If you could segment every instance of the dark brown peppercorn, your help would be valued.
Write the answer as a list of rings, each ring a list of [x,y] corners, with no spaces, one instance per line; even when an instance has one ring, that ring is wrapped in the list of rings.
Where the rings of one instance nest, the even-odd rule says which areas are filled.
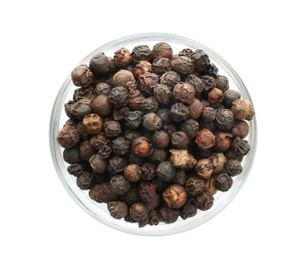
[[[230,149],[234,152],[236,156],[245,156],[250,150],[250,145],[247,140],[244,140],[239,137],[235,137],[233,141],[232,142]]]
[[[128,90],[124,87],[123,86],[119,86],[111,89],[109,96],[109,100],[112,105],[116,108],[120,108],[126,106],[128,102],[129,98],[129,94]]]
[[[106,159],[110,157],[112,153],[112,149],[111,146],[107,145],[101,145],[99,150],[98,153],[99,154],[103,157],[102,158]]]
[[[174,209],[178,209],[182,207],[185,203],[187,199],[187,193],[183,187],[177,184],[174,184],[165,189],[163,193],[163,199],[167,207]]]
[[[68,123],[67,122],[59,132],[57,136],[57,140],[60,146],[64,148],[70,148],[74,146],[80,141],[80,137],[78,133],[77,128],[73,125]]]
[[[78,145],[70,148],[64,149],[63,153],[63,157],[64,161],[70,164],[76,163],[80,161],[81,161],[82,157],[81,159],[79,147]]]
[[[176,172],[176,170],[173,166],[169,161],[163,161],[157,166],[156,170],[156,174],[158,179],[163,182],[171,182],[174,180]]]
[[[158,109],[158,104],[155,98],[153,97],[147,97],[149,98],[145,98],[142,102],[142,103],[139,108],[139,111],[143,113],[144,114],[150,113],[152,112],[156,112]]]
[[[187,76],[185,80],[185,83],[187,83],[193,86],[193,89],[194,87],[196,97],[199,97],[201,93],[203,90],[203,83],[201,79],[197,76],[195,74],[191,74]]]
[[[130,190],[124,194],[121,198],[121,200],[122,200],[129,206],[130,206],[135,203],[140,202],[141,200],[138,190],[137,186],[131,186]]]
[[[94,89],[94,93],[98,96],[99,95],[104,95],[108,96],[112,87],[108,84],[104,82],[99,82],[101,83],[98,83]]]
[[[149,47],[150,46],[144,45],[139,45],[133,48],[131,55],[133,63],[138,63],[140,61],[149,61],[151,58],[151,51]]]
[[[106,136],[111,137],[116,137],[120,135],[122,130],[121,129],[120,123],[116,121],[111,120],[104,123],[104,131],[106,135]]]
[[[124,48],[121,48],[116,51],[115,50],[114,57],[114,65],[119,68],[123,68],[130,64],[131,58],[131,54],[128,49]]]
[[[218,108],[222,102],[224,97],[222,90],[219,89],[215,87],[215,88],[212,89],[208,94],[208,100],[211,106],[215,108]]]
[[[234,117],[233,112],[229,109],[218,109],[216,113],[216,115],[215,122],[218,129],[224,131],[229,131],[234,125]]]
[[[148,216],[148,212],[147,208],[143,203],[139,202],[132,205],[129,210],[129,214],[131,218],[135,221],[140,222],[138,221],[146,220]]]
[[[162,104],[163,105],[168,105],[171,101],[172,93],[168,87],[167,85],[157,84],[154,89],[154,95],[158,103]]]
[[[197,212],[197,208],[194,204],[190,203],[186,203],[179,211],[180,217],[184,220],[191,217],[195,216]]]
[[[211,107],[204,107],[203,111],[202,112],[201,116],[204,122],[211,122],[215,120],[216,116],[216,114],[217,110],[215,108]]]
[[[118,72],[114,74],[113,78],[113,82],[116,87],[121,86],[125,87],[127,89],[132,93],[136,90],[137,84],[136,86],[136,81],[134,76],[133,73],[127,70],[119,70]]]
[[[179,211],[176,209],[172,209],[165,206],[162,206],[158,211],[158,216],[159,214],[160,221],[164,222],[168,224],[176,222],[179,216]]]
[[[136,182],[140,180],[142,176],[142,172],[140,166],[139,166],[135,164],[130,164],[126,166],[124,170],[124,177],[130,182]]]
[[[170,62],[171,64],[172,69],[178,73],[179,75],[184,76],[188,75],[192,73],[194,69],[194,65],[192,61],[189,57],[176,55],[174,56],[173,56]]]
[[[114,109],[112,115],[114,120],[119,121],[123,120],[125,115],[126,114],[131,111],[130,110],[128,107],[122,107],[120,108]]]
[[[240,161],[231,159],[232,160],[229,160],[225,163],[224,168],[224,169],[229,175],[233,177],[239,175],[242,171],[243,169]]]
[[[215,82],[216,88],[218,88],[224,92],[228,90],[229,88],[229,82],[227,77],[222,75],[217,75],[215,78]]]
[[[178,54],[180,56],[184,56],[189,57],[193,54],[193,50],[189,48],[185,48],[181,50]]]
[[[110,201],[109,203],[108,201],[107,207],[109,211],[111,216],[116,219],[121,219],[127,216],[128,214],[128,208],[126,204],[124,202],[120,201]]]
[[[172,105],[171,110],[171,116],[172,120],[176,122],[180,122],[186,120],[189,116],[189,109],[184,104],[180,103],[176,103]]]
[[[116,194],[118,195],[122,195],[126,193],[131,188],[130,184],[124,177],[124,176],[117,174],[112,177],[110,181],[111,186],[111,190]]]
[[[228,132],[224,132],[218,131],[214,133],[215,137],[215,143],[214,148],[216,151],[220,151],[223,152],[227,151],[231,144],[231,138],[234,136],[230,133]]]
[[[139,156],[135,154],[131,151],[127,154],[126,159],[127,164],[135,164],[139,166],[141,165],[144,160],[144,158],[142,158]]]
[[[222,172],[224,168],[225,162],[226,164],[227,159],[223,153],[214,153],[208,158],[212,161],[213,167],[213,174],[217,174]]]
[[[87,65],[83,64],[82,64],[73,69],[73,70],[71,73],[71,77],[74,85],[77,86],[82,87],[86,87],[93,82],[93,74]]]
[[[89,134],[97,134],[101,132],[102,128],[103,122],[102,118],[98,115],[94,113],[90,113],[92,114],[89,114],[84,117],[82,122],[86,129]]]
[[[217,190],[219,190],[223,192],[228,191],[231,187],[233,183],[233,181],[231,177],[226,173],[221,173],[215,176],[215,182],[214,184]]]
[[[147,96],[153,95],[153,89],[159,82],[159,77],[157,74],[149,72],[147,72],[138,76],[138,88],[144,96],[149,97]]]
[[[94,149],[98,150],[100,149],[102,145],[106,145],[110,143],[110,141],[108,137],[106,136],[104,132],[102,132],[97,135],[95,135],[90,139],[90,143]]]
[[[158,213],[154,210],[152,210],[149,215],[148,218],[148,224],[151,225],[158,225],[160,221],[160,219]]]
[[[93,172],[98,173],[103,173],[105,172],[107,167],[107,163],[100,154],[96,154],[90,157],[92,158],[89,159],[89,163],[93,171]]]
[[[157,111],[157,115],[162,119],[163,124],[168,124],[170,123],[172,119],[171,118],[171,114],[169,109],[161,109]]]
[[[207,93],[216,86],[215,79],[211,76],[207,75],[203,75],[201,78],[203,87],[203,91]]]
[[[195,142],[200,149],[205,150],[209,149],[213,147],[215,143],[215,137],[213,133],[209,130],[206,128],[202,128],[197,134],[196,139],[195,137]]]
[[[154,59],[156,59],[158,57],[162,57],[166,58],[171,59],[173,54],[173,51],[171,47],[168,43],[164,42],[159,42],[154,45],[151,53],[151,57]]]
[[[152,66],[153,68],[153,72],[158,75],[160,76],[166,72],[170,70],[170,60],[167,58],[161,57],[157,57],[159,58],[154,59]]]
[[[129,95],[129,99],[127,105],[131,110],[138,110],[143,102],[145,98],[144,97],[139,90],[136,90],[132,92],[133,93]]]
[[[82,120],[84,116],[90,114],[92,110],[91,107],[91,101],[87,99],[81,99],[72,105],[71,109],[72,115],[76,117],[77,119]]]
[[[173,88],[181,79],[180,75],[177,72],[173,71],[169,71],[165,73],[160,77],[160,83],[163,84],[167,85],[170,89],[171,91]]]
[[[152,143],[148,138],[144,137],[139,137],[135,139],[132,144],[132,151],[136,154],[141,157],[146,157],[152,153],[153,152],[153,148]]]
[[[224,92],[224,94],[223,104],[226,108],[230,108],[232,104],[232,102],[241,98],[241,94],[238,91],[230,89]]]
[[[214,185],[215,179],[214,175],[213,177],[210,178],[205,180],[205,191],[207,191],[211,194],[214,195],[217,191],[217,190]]]
[[[255,113],[251,103],[248,99],[239,99],[232,102],[231,110],[233,114],[235,119],[240,120],[251,120],[253,117]]]
[[[72,108],[76,102],[73,100],[72,100],[68,101],[68,102],[64,104],[64,109],[67,116],[72,119],[75,119],[75,115],[73,113]]]
[[[175,124],[168,124],[163,126],[163,130],[168,133],[169,136],[171,137],[172,134],[177,131],[177,128],[173,125]]]
[[[219,70],[216,66],[215,64],[211,63],[210,63],[208,67],[205,71],[205,73],[209,75],[216,76]]]
[[[100,77],[108,73],[110,67],[110,63],[107,56],[102,52],[99,53],[93,56],[89,63],[89,67],[91,71],[96,77]]]
[[[78,88],[74,91],[73,97],[74,101],[79,101],[81,99],[87,99],[91,101],[95,98],[96,94],[95,91],[95,87],[91,86],[86,87]]]
[[[244,138],[248,135],[249,131],[249,126],[247,122],[242,120],[238,121],[239,120],[236,120],[234,126],[231,128],[231,132],[234,137],[238,136],[239,137],[243,139]]]
[[[128,144],[132,144],[133,141],[140,136],[140,132],[138,131],[126,130],[123,134],[124,138],[130,143]]]
[[[108,164],[107,169],[109,173],[114,174],[118,173],[123,172],[126,166],[126,160],[124,158],[118,157],[113,157],[108,160]]]
[[[144,202],[149,212],[153,210],[159,206],[160,204],[161,202],[162,204],[161,196],[157,193],[156,193],[152,200],[149,202]]]
[[[189,118],[194,119],[198,119],[200,116],[203,110],[203,105],[201,101],[195,98],[193,102],[192,103],[188,105],[189,113]]]
[[[152,142],[154,147],[157,148],[161,148],[159,149],[165,148],[169,145],[170,141],[170,137],[169,136],[165,131],[161,130],[157,131],[156,130],[152,137]]]
[[[158,164],[166,160],[168,156],[168,153],[166,149],[161,149],[155,148],[153,151],[147,158],[148,161],[153,163]]]
[[[156,167],[155,164],[148,162],[146,162],[141,165],[142,177],[142,179],[145,181],[149,181],[156,177],[156,169],[155,171]]]
[[[153,113],[149,113],[145,115],[144,114],[143,121],[143,126],[146,130],[153,131],[160,130],[162,127],[162,119],[156,114],[152,112]]]
[[[189,170],[193,169],[197,161],[196,160],[191,154],[189,154],[187,150],[173,149],[171,149],[170,152],[171,153],[170,160],[171,163],[175,168],[183,170]]]
[[[184,170],[180,170],[180,169],[176,171],[175,177],[173,181],[176,185],[177,184],[184,186],[187,177],[186,176],[186,172]]]
[[[88,161],[92,155],[96,154],[96,150],[91,146],[90,141],[85,141],[81,143],[79,147],[80,151],[80,155],[83,160]]]
[[[111,190],[111,186],[109,182],[104,182],[102,183],[94,186],[90,189],[89,194],[90,198],[95,201],[100,203],[105,202],[103,203],[107,203],[111,201],[115,201],[118,200],[118,195],[117,195]]]
[[[192,177],[188,178],[185,185],[188,193],[189,194],[193,196],[196,196],[201,193],[205,190],[205,185],[203,180],[199,177]]]
[[[152,72],[152,64],[150,62],[146,61],[139,61],[135,66],[133,72],[134,76],[137,78],[142,74],[146,73],[147,72]]]
[[[187,119],[181,124],[180,129],[187,135],[189,139],[193,139],[197,134],[199,130],[199,123],[196,121],[192,119]]]
[[[193,87],[189,84],[187,83],[179,82],[174,86],[173,95],[176,101],[179,101],[185,104],[190,104],[194,101],[195,97],[195,91]]]
[[[156,186],[153,184],[149,182],[141,182],[138,190],[141,198],[144,203],[148,203],[152,201],[156,194]]]
[[[83,165],[78,163],[74,163],[70,165],[67,168],[68,173],[76,177],[82,174],[83,172]]]
[[[195,166],[195,173],[200,177],[203,179],[207,179],[210,178],[213,172],[213,166],[211,161],[209,158],[206,158],[198,160]]]
[[[92,111],[102,117],[106,117],[110,115],[112,111],[112,109],[110,101],[109,102],[109,97],[105,95],[99,95],[92,101],[91,105]]]
[[[142,113],[138,111],[130,111],[124,115],[124,124],[126,128],[131,130],[135,130],[139,128],[142,122]]]
[[[80,175],[78,176],[76,181],[77,185],[80,189],[84,190],[88,189],[92,187],[94,183],[94,176],[91,172],[87,171],[85,171]]]
[[[179,149],[187,149],[189,141],[189,139],[185,133],[181,131],[176,131],[178,132],[174,132],[171,137],[171,143],[172,147]]]
[[[117,156],[121,156],[126,155],[129,151],[129,144],[124,137],[120,136],[122,137],[115,138],[117,139],[112,140],[111,144],[113,152],[113,154]]]
[[[210,192],[205,191],[195,197],[194,202],[197,208],[201,210],[205,211],[209,209],[213,206],[214,198]]]
[[[191,58],[193,63],[196,70],[200,72],[204,70],[209,66],[210,62],[210,60],[207,54],[202,50],[198,50],[200,49],[196,50],[190,57]]]

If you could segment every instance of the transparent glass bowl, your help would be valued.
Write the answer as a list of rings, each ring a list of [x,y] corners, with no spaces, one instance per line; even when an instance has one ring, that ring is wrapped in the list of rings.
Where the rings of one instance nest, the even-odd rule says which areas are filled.
[[[214,205],[207,211],[198,211],[195,216],[184,220],[179,217],[177,222],[170,224],[161,223],[156,226],[146,226],[140,229],[136,223],[128,223],[123,220],[117,220],[111,217],[108,211],[106,203],[98,203],[89,198],[88,191],[84,191],[79,188],[76,183],[75,177],[71,176],[67,171],[68,164],[63,160],[62,154],[63,150],[57,143],[56,138],[58,133],[68,118],[67,117],[64,110],[64,105],[67,101],[72,99],[75,88],[71,80],[70,74],[60,88],[53,106],[50,123],[50,148],[54,166],[63,185],[72,198],[84,211],[97,220],[106,225],[117,230],[129,233],[143,235],[166,235],[185,231],[196,227],[204,223],[214,217],[224,209],[235,197],[239,192],[245,181],[250,171],[256,150],[257,135],[256,116],[249,122],[250,131],[247,139],[251,146],[251,149],[242,162],[243,170],[241,174],[233,178],[233,184],[230,190],[226,192],[217,192],[214,196]],[[151,49],[157,42],[164,41],[170,44],[175,54],[184,48],[201,49],[205,51],[209,56],[211,60],[219,69],[219,74],[227,76],[229,80],[230,89],[238,90],[244,98],[248,99],[252,102],[249,93],[241,79],[232,67],[219,55],[209,48],[198,42],[181,36],[161,33],[142,33],[128,36],[114,40],[103,45],[86,56],[79,64],[88,64],[90,59],[96,54],[103,51],[107,56],[113,57],[114,52],[121,47],[125,47],[130,51],[137,45],[147,44]]]

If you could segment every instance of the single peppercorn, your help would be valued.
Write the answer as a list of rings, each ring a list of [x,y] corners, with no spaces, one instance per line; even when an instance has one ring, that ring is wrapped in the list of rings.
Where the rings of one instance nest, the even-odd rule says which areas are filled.
[[[210,178],[213,172],[213,166],[212,161],[208,158],[205,158],[198,160],[195,166],[195,172],[197,175],[203,179],[207,179]]]
[[[98,173],[103,173],[105,172],[107,167],[107,163],[100,154],[94,154],[94,155],[90,157],[89,162],[90,165],[93,171],[93,172]]]
[[[157,214],[156,210],[152,210],[149,215],[148,218],[148,224],[151,225],[158,225],[160,221],[160,219],[158,213]]]
[[[77,102],[78,101],[81,99],[87,99],[91,102],[95,97],[98,94],[95,91],[95,87],[93,86],[89,86],[87,87],[77,88],[74,92],[73,96],[73,100]]]
[[[125,132],[124,130],[123,137],[130,143],[128,144],[132,144],[133,140],[134,140],[140,136],[140,132],[139,131],[127,130]]]
[[[90,143],[94,149],[99,150],[101,147],[101,145],[106,145],[110,143],[110,141],[108,137],[106,136],[104,132],[101,132],[97,135],[95,135],[91,137],[90,142]]]
[[[195,142],[200,149],[205,150],[209,149],[213,147],[215,143],[215,137],[213,133],[208,129],[206,128],[202,128],[197,134],[195,140]]]
[[[143,203],[139,202],[137,203],[135,203],[130,207],[129,212],[130,217],[135,221],[140,221],[145,220],[148,216],[148,212],[147,208]]]
[[[67,168],[68,173],[76,177],[82,174],[83,172],[83,165],[78,163],[72,163],[74,164],[70,164]]]
[[[149,212],[153,210],[159,206],[160,204],[161,203],[162,203],[161,197],[157,192],[152,199],[152,200],[148,202],[144,202]]]
[[[243,169],[240,161],[231,159],[229,161],[228,159],[224,166],[224,170],[231,176],[233,177],[239,175],[242,171]]]
[[[73,125],[68,123],[67,122],[59,132],[57,136],[57,141],[61,147],[68,149],[76,145],[80,141],[80,137],[78,133],[77,128]]]
[[[132,144],[132,151],[136,154],[141,157],[146,157],[152,153],[154,148],[153,149],[152,142],[147,138],[142,136],[135,139]]]
[[[216,75],[215,80],[215,84],[217,89],[218,88],[224,92],[228,90],[229,88],[229,81],[227,77],[222,75]]]
[[[122,121],[124,118],[125,114],[129,112],[130,110],[129,108],[125,106],[125,107],[118,108],[114,109],[112,114],[112,118],[117,121]]]
[[[180,122],[186,120],[189,116],[189,109],[184,104],[180,103],[176,103],[171,106],[171,110],[170,112],[172,120],[176,122]]]
[[[215,137],[215,142],[214,149],[217,151],[223,152],[227,151],[231,144],[231,140],[233,136],[232,134],[228,132],[217,131],[214,133]]]
[[[189,139],[186,134],[182,131],[176,131],[178,132],[174,132],[171,137],[171,143],[172,147],[179,149],[187,149],[189,141]]]
[[[202,50],[196,49],[194,52],[190,57],[193,63],[196,70],[200,72],[205,70],[209,65],[210,64],[210,60],[207,54]]]
[[[72,81],[75,86],[84,87],[86,87],[93,82],[93,74],[87,65],[83,64],[82,64],[73,69],[73,70],[71,73],[71,77]]]
[[[162,128],[162,119],[156,114],[152,112],[153,113],[149,113],[145,115],[144,114],[143,121],[143,127],[148,130],[150,131],[154,131],[159,130]]]
[[[72,115],[76,117],[77,119],[82,120],[85,115],[90,114],[92,110],[91,107],[91,101],[87,99],[81,99],[79,100],[71,106],[71,111]]]
[[[156,168],[155,164],[148,162],[144,162],[141,166],[142,175],[142,179],[145,181],[149,181],[156,177]]]
[[[168,156],[168,153],[166,149],[161,149],[155,148],[153,151],[147,158],[148,161],[153,163],[158,164],[166,160]]]
[[[157,115],[162,119],[163,124],[168,124],[170,123],[172,119],[171,118],[171,114],[169,109],[160,109],[157,111]]]
[[[160,84],[164,84],[166,85],[172,90],[173,88],[181,79],[180,75],[176,72],[171,70],[163,74],[160,78]]]
[[[203,110],[203,105],[201,101],[195,98],[193,102],[192,103],[188,105],[189,113],[189,118],[194,119],[198,119],[200,117]]]
[[[139,109],[145,99],[144,97],[139,90],[137,90],[133,91],[129,96],[129,99],[127,105],[130,109],[135,111]]]
[[[132,93],[136,90],[137,84],[136,86],[136,81],[134,76],[133,73],[127,70],[123,69],[124,70],[120,70],[113,75],[113,82],[116,87],[121,86],[125,87],[127,89]]]
[[[174,56],[173,56],[170,62],[172,69],[182,76],[186,76],[192,73],[194,69],[194,65],[192,61],[189,57],[176,55]]]
[[[179,101],[185,104],[190,104],[194,101],[195,97],[195,91],[193,87],[189,84],[187,83],[179,82],[174,86],[173,95],[176,101]]]
[[[223,104],[226,108],[230,108],[232,104],[232,102],[241,98],[241,94],[237,91],[235,90],[229,89],[225,91],[224,94]]]
[[[74,147],[64,149],[63,154],[63,160],[68,163],[71,164],[79,162],[82,158],[81,159],[79,145],[75,145],[77,146],[72,146]]]
[[[111,144],[113,152],[113,154],[117,156],[121,156],[126,155],[129,151],[129,144],[124,137],[120,136],[122,137],[117,137],[116,139],[112,140]]]
[[[195,138],[199,130],[199,123],[196,121],[192,119],[186,119],[180,126],[180,130],[181,130],[186,134],[189,139],[191,139]]]
[[[184,220],[191,217],[195,216],[197,212],[197,208],[194,204],[187,202],[189,203],[186,203],[181,209],[180,207],[179,213],[181,218]]]
[[[166,58],[171,59],[173,54],[173,51],[171,47],[168,43],[164,42],[159,42],[154,45],[151,53],[151,57],[154,59],[159,58],[157,57],[162,57]]]
[[[158,179],[163,182],[172,182],[174,179],[176,172],[176,170],[170,162],[171,161],[163,161],[157,166],[156,170],[156,174]]]
[[[214,184],[215,180],[215,177],[213,176],[210,178],[205,180],[205,191],[207,191],[211,194],[214,195],[217,191],[217,190]]]
[[[204,211],[208,210],[213,206],[214,198],[210,192],[206,191],[203,192],[195,197],[194,202],[197,208]]]
[[[179,210],[175,209],[172,209],[165,206],[161,206],[158,211],[158,214],[161,222],[164,222],[168,224],[176,222],[179,216]]]
[[[181,186],[177,184],[174,184],[165,189],[162,195],[164,202],[167,206],[168,207],[174,209],[178,209],[182,207],[185,203],[187,199],[187,193],[185,189]]]
[[[122,195],[126,193],[130,188],[131,187],[129,182],[125,179],[123,175],[122,175],[117,174],[113,176],[110,181],[111,189],[114,193],[118,195]]]
[[[161,148],[159,149],[165,148],[169,145],[170,141],[170,137],[169,136],[165,131],[161,130],[157,131],[155,131],[152,137],[152,142],[154,147],[157,148]]]
[[[180,184],[178,185],[184,186],[187,177],[186,176],[186,172],[183,170],[178,169],[176,172],[175,177],[173,181],[176,184]]]
[[[224,97],[223,92],[223,91],[218,88],[216,88],[216,87],[212,89],[208,94],[208,100],[211,106],[215,108],[218,108],[222,102]]]
[[[126,106],[128,102],[129,98],[129,92],[126,88],[122,86],[120,86],[112,88],[109,94],[109,102],[116,108],[120,108]]]
[[[124,202],[120,201],[110,201],[109,203],[108,201],[107,207],[109,211],[111,216],[116,219],[121,219],[127,216],[128,214],[128,208],[126,204]]]
[[[166,124],[168,125],[163,125],[163,130],[168,133],[169,136],[171,137],[173,133],[177,131],[177,129],[174,124]]]
[[[77,180],[76,181],[77,185],[80,189],[85,190],[89,189],[93,186],[94,182],[94,176],[91,172],[87,171],[84,171],[81,175],[77,176]]]
[[[101,155],[103,159],[105,159],[109,158],[112,154],[112,149],[110,145],[103,145],[103,143],[100,147],[100,148],[98,152],[98,154],[100,154]]]
[[[100,52],[93,56],[89,62],[89,67],[91,71],[96,77],[100,77],[108,73],[110,67],[110,63],[107,56],[102,52]]]
[[[88,161],[92,155],[96,154],[96,150],[91,146],[90,141],[85,141],[81,143],[80,144],[79,148],[80,152],[80,155],[83,160]]]
[[[213,174],[217,174],[222,172],[224,168],[225,162],[226,164],[227,159],[223,153],[212,153],[212,155],[208,158],[211,160],[213,167]]]
[[[126,166],[126,160],[123,158],[119,157],[115,156],[117,157],[113,157],[108,160],[107,171],[112,174],[114,174],[118,173],[123,172]]]
[[[149,182],[141,182],[138,189],[141,199],[144,203],[148,203],[152,201],[156,194],[156,186],[153,184]]]
[[[137,78],[142,74],[146,73],[147,72],[152,72],[152,64],[150,62],[146,61],[142,60],[144,61],[139,61],[135,66],[133,71],[133,75]]]
[[[103,122],[102,118],[98,115],[94,113],[90,113],[92,114],[89,114],[84,117],[82,122],[86,129],[89,134],[97,134],[101,132],[102,128]]]
[[[235,119],[240,120],[251,120],[253,117],[255,113],[251,103],[248,99],[240,99],[233,101],[231,106],[231,110],[233,114]]]
[[[126,128],[131,130],[135,130],[139,128],[142,122],[142,113],[138,111],[130,111],[124,115],[124,124]]]
[[[215,176],[215,182],[214,184],[217,190],[219,190],[223,192],[228,191],[231,187],[233,183],[233,181],[231,177],[226,173],[219,173],[219,174]]]
[[[218,129],[224,131],[229,131],[234,125],[234,117],[233,112],[229,109],[218,109],[216,113],[216,115],[215,122]]]
[[[248,135],[249,131],[249,126],[247,122],[243,120],[236,120],[234,125],[231,129],[231,134],[235,137],[237,136],[243,139],[244,138]]]
[[[149,72],[147,72],[138,76],[138,88],[141,92],[143,95],[147,97],[152,95],[153,93],[153,89],[159,82],[159,77],[157,74]]]
[[[131,60],[131,54],[128,49],[127,49],[123,47],[123,48],[118,49],[114,54],[114,65],[118,68],[124,68],[129,65],[129,64]]]
[[[211,62],[205,71],[206,74],[210,75],[215,76],[217,75],[219,70],[216,66],[216,65],[212,63]]]
[[[121,198],[121,200],[122,200],[129,206],[133,205],[133,204],[141,201],[141,199],[138,191],[137,186],[131,185],[131,186],[130,190],[125,193]]]
[[[189,48],[185,48],[181,50],[178,54],[180,56],[184,56],[189,57],[193,54],[193,50]]]
[[[189,170],[193,169],[197,161],[196,160],[193,156],[194,155],[189,154],[187,150],[175,149],[171,149],[170,152],[171,153],[170,160],[171,163],[175,168],[183,170]]]
[[[234,152],[236,156],[245,156],[250,150],[250,145],[247,140],[244,140],[237,136],[233,139],[230,149]]]
[[[120,123],[117,121],[110,120],[110,121],[105,122],[104,125],[104,131],[106,135],[106,136],[111,137],[116,137],[120,135],[122,130],[121,129]]]
[[[217,110],[215,108],[208,106],[210,107],[204,107],[203,111],[202,112],[201,116],[204,122],[213,122],[215,120],[216,116],[216,114]]]
[[[217,86],[216,85],[214,77],[213,77],[209,75],[205,75],[201,76],[201,77],[203,88],[203,92],[208,93],[212,89]]]
[[[159,104],[166,105],[168,105],[171,101],[172,94],[170,90],[167,85],[157,84],[154,89],[154,94],[155,98]]]
[[[142,102],[142,103],[139,108],[139,111],[143,113],[144,114],[150,113],[152,112],[156,112],[158,109],[158,104],[156,100],[152,95],[151,97],[145,98]]]
[[[155,58],[152,64],[153,72],[158,75],[160,76],[166,72],[170,70],[171,66],[170,65],[170,60],[167,58],[161,57]]]
[[[188,75],[185,79],[185,83],[187,83],[194,87],[196,97],[199,97],[201,93],[203,90],[203,83],[201,79],[197,76],[195,74],[192,74]]]
[[[108,84],[105,82],[101,82],[96,85],[96,87],[92,90],[94,90],[94,94],[98,96],[99,95],[103,95],[108,96],[112,87]]]
[[[111,201],[115,201],[118,200],[118,195],[117,195],[111,190],[111,186],[109,182],[103,182],[103,183],[96,185],[91,188],[89,192],[89,197],[93,200],[97,202],[102,203],[102,202],[107,203]]]
[[[109,102],[109,97],[105,95],[99,95],[92,101],[91,106],[92,111],[102,117],[106,117],[110,115],[112,111],[112,107],[110,101]]]
[[[139,45],[135,47],[134,47],[131,54],[132,60],[134,63],[138,63],[140,61],[149,61],[151,58],[151,51],[149,47],[150,46],[144,45]]]
[[[130,164],[126,166],[124,170],[124,177],[130,182],[136,182],[140,180],[142,176],[142,172],[140,166],[139,166],[135,164]]]
[[[185,184],[188,194],[190,194],[192,196],[196,196],[201,193],[205,190],[205,184],[203,180],[199,177],[192,177],[188,178]]]

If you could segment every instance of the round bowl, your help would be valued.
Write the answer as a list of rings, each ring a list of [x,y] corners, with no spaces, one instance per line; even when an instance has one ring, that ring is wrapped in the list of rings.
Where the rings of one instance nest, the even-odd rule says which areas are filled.
[[[251,146],[251,150],[244,158],[242,162],[243,170],[241,174],[233,178],[233,186],[226,192],[217,192],[214,196],[214,204],[209,210],[205,211],[198,210],[197,214],[193,217],[184,220],[179,217],[177,221],[171,224],[160,223],[156,226],[146,226],[140,229],[137,224],[115,219],[109,215],[106,203],[98,203],[89,198],[88,191],[82,190],[77,186],[74,176],[70,175],[67,171],[68,164],[63,160],[63,149],[59,145],[56,138],[58,133],[68,118],[67,117],[64,110],[64,104],[72,98],[75,88],[69,74],[60,88],[53,106],[50,122],[50,148],[54,166],[61,182],[68,193],[75,202],[88,214],[100,222],[114,229],[132,234],[145,235],[164,235],[182,232],[197,227],[211,219],[223,210],[235,197],[239,192],[248,176],[252,165],[256,149],[257,135],[256,116],[249,122],[250,131],[246,139]],[[92,52],[83,59],[79,64],[88,64],[90,59],[96,54],[103,51],[107,56],[113,57],[114,52],[119,48],[124,47],[131,51],[137,45],[147,44],[151,49],[157,42],[163,41],[169,43],[173,49],[174,53],[177,53],[184,48],[201,49],[207,53],[211,60],[219,69],[219,74],[228,76],[230,89],[238,90],[244,98],[248,99],[252,102],[248,91],[240,77],[235,71],[222,57],[206,46],[196,41],[181,36],[163,33],[143,33],[128,36],[114,40],[103,45]]]

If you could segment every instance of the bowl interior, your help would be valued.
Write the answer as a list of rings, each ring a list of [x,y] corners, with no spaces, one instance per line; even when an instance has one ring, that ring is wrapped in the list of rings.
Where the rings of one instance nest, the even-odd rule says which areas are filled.
[[[68,118],[65,114],[64,105],[67,101],[71,100],[75,89],[70,76],[68,76],[61,86],[53,106],[50,123],[50,146],[53,162],[58,175],[63,185],[69,194],[78,205],[86,212],[94,218],[104,224],[117,230],[133,234],[148,235],[163,235],[176,233],[188,230],[204,223],[214,217],[228,205],[238,193],[243,185],[250,171],[256,149],[257,134],[256,117],[249,121],[250,132],[246,139],[251,144],[251,149],[242,162],[243,172],[239,175],[233,178],[233,184],[231,188],[228,192],[217,192],[214,196],[215,199],[213,207],[207,211],[199,211],[194,217],[183,220],[179,218],[177,222],[170,224],[161,223],[157,226],[146,226],[140,229],[137,224],[128,223],[123,220],[116,220],[110,216],[105,203],[97,203],[89,198],[88,191],[84,191],[78,188],[74,177],[67,172],[67,168],[68,164],[63,161],[62,154],[63,150],[56,141],[57,134]],[[88,64],[92,56],[99,52],[103,52],[108,56],[112,56],[117,49],[124,47],[131,51],[136,45],[145,44],[152,48],[154,44],[160,41],[168,42],[176,53],[185,48],[200,49],[204,50],[209,56],[211,60],[219,69],[219,74],[227,76],[229,80],[230,89],[238,90],[244,98],[251,100],[249,93],[241,79],[231,66],[220,56],[208,47],[196,41],[181,36],[161,33],[145,33],[125,37],[109,42],[96,49],[84,58],[79,64]]]

